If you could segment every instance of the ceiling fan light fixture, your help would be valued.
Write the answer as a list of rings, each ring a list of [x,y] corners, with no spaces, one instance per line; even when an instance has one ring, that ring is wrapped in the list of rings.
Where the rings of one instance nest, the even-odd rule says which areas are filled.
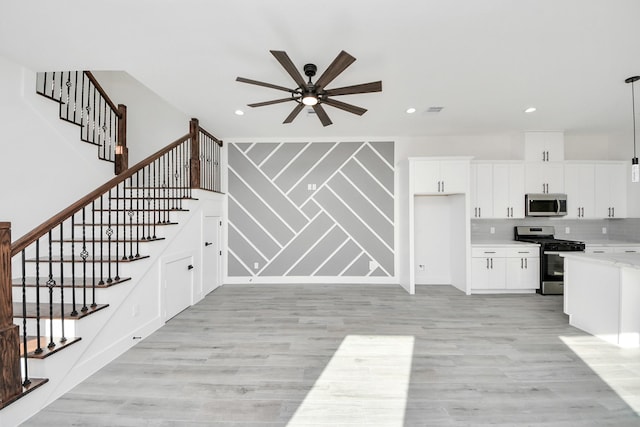
[[[317,104],[319,102],[318,101],[317,97],[311,94],[306,94],[302,99],[302,103],[307,106],[313,106]]]

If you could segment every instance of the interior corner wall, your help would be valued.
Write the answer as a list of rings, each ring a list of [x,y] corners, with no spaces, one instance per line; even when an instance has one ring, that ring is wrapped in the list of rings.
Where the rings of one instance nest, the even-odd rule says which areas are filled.
[[[59,120],[59,104],[36,94],[36,72],[0,56],[0,154],[0,221],[12,222],[12,240],[15,240],[65,208],[114,176],[114,164],[98,159],[96,147],[81,141],[79,127]]]
[[[395,196],[394,141],[376,141],[236,142],[228,145],[228,283],[310,282],[353,283],[395,283]]]
[[[189,122],[191,117],[178,109],[126,72],[122,71],[93,71],[94,76],[115,104],[123,104],[127,106],[127,145],[129,149],[129,167],[166,146],[189,132]],[[215,134],[215,130],[209,129],[208,130]]]

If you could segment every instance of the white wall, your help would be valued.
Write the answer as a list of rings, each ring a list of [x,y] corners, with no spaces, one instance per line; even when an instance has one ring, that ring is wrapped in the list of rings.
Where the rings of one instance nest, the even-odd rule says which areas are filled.
[[[123,104],[127,106],[127,145],[129,149],[129,165],[131,166],[188,133],[190,116],[173,106],[127,73],[122,71],[93,71],[93,74],[115,104]]]
[[[57,103],[36,94],[35,72],[0,57],[0,158],[0,220],[12,222],[12,241],[16,239],[103,183],[113,177],[113,163],[98,160],[96,147],[80,141],[80,127],[59,120]]]

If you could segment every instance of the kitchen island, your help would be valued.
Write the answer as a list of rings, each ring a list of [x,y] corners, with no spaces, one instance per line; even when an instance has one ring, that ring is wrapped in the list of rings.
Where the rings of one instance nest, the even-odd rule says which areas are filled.
[[[564,311],[569,317],[569,323],[574,326],[606,341],[622,347],[640,347],[640,253],[585,253],[570,252],[563,254],[565,271],[564,282]]]

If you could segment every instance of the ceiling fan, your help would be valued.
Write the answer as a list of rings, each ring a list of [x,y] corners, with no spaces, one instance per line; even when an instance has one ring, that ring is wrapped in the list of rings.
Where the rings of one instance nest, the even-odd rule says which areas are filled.
[[[312,106],[323,126],[327,126],[333,124],[322,105],[322,103],[358,115],[364,114],[367,110],[357,106],[332,99],[333,96],[378,92],[382,91],[382,82],[379,81],[331,89],[324,88],[357,59],[342,50],[320,77],[313,84],[312,79],[316,74],[317,68],[315,64],[304,64],[303,71],[308,78],[306,82],[285,51],[270,50],[271,54],[275,57],[293,79],[298,86],[294,89],[241,77],[237,77],[236,81],[275,89],[291,93],[289,97],[259,103],[247,104],[251,107],[258,107],[291,101],[295,101],[297,104],[291,113],[286,118],[283,123],[291,123],[305,106]]]

